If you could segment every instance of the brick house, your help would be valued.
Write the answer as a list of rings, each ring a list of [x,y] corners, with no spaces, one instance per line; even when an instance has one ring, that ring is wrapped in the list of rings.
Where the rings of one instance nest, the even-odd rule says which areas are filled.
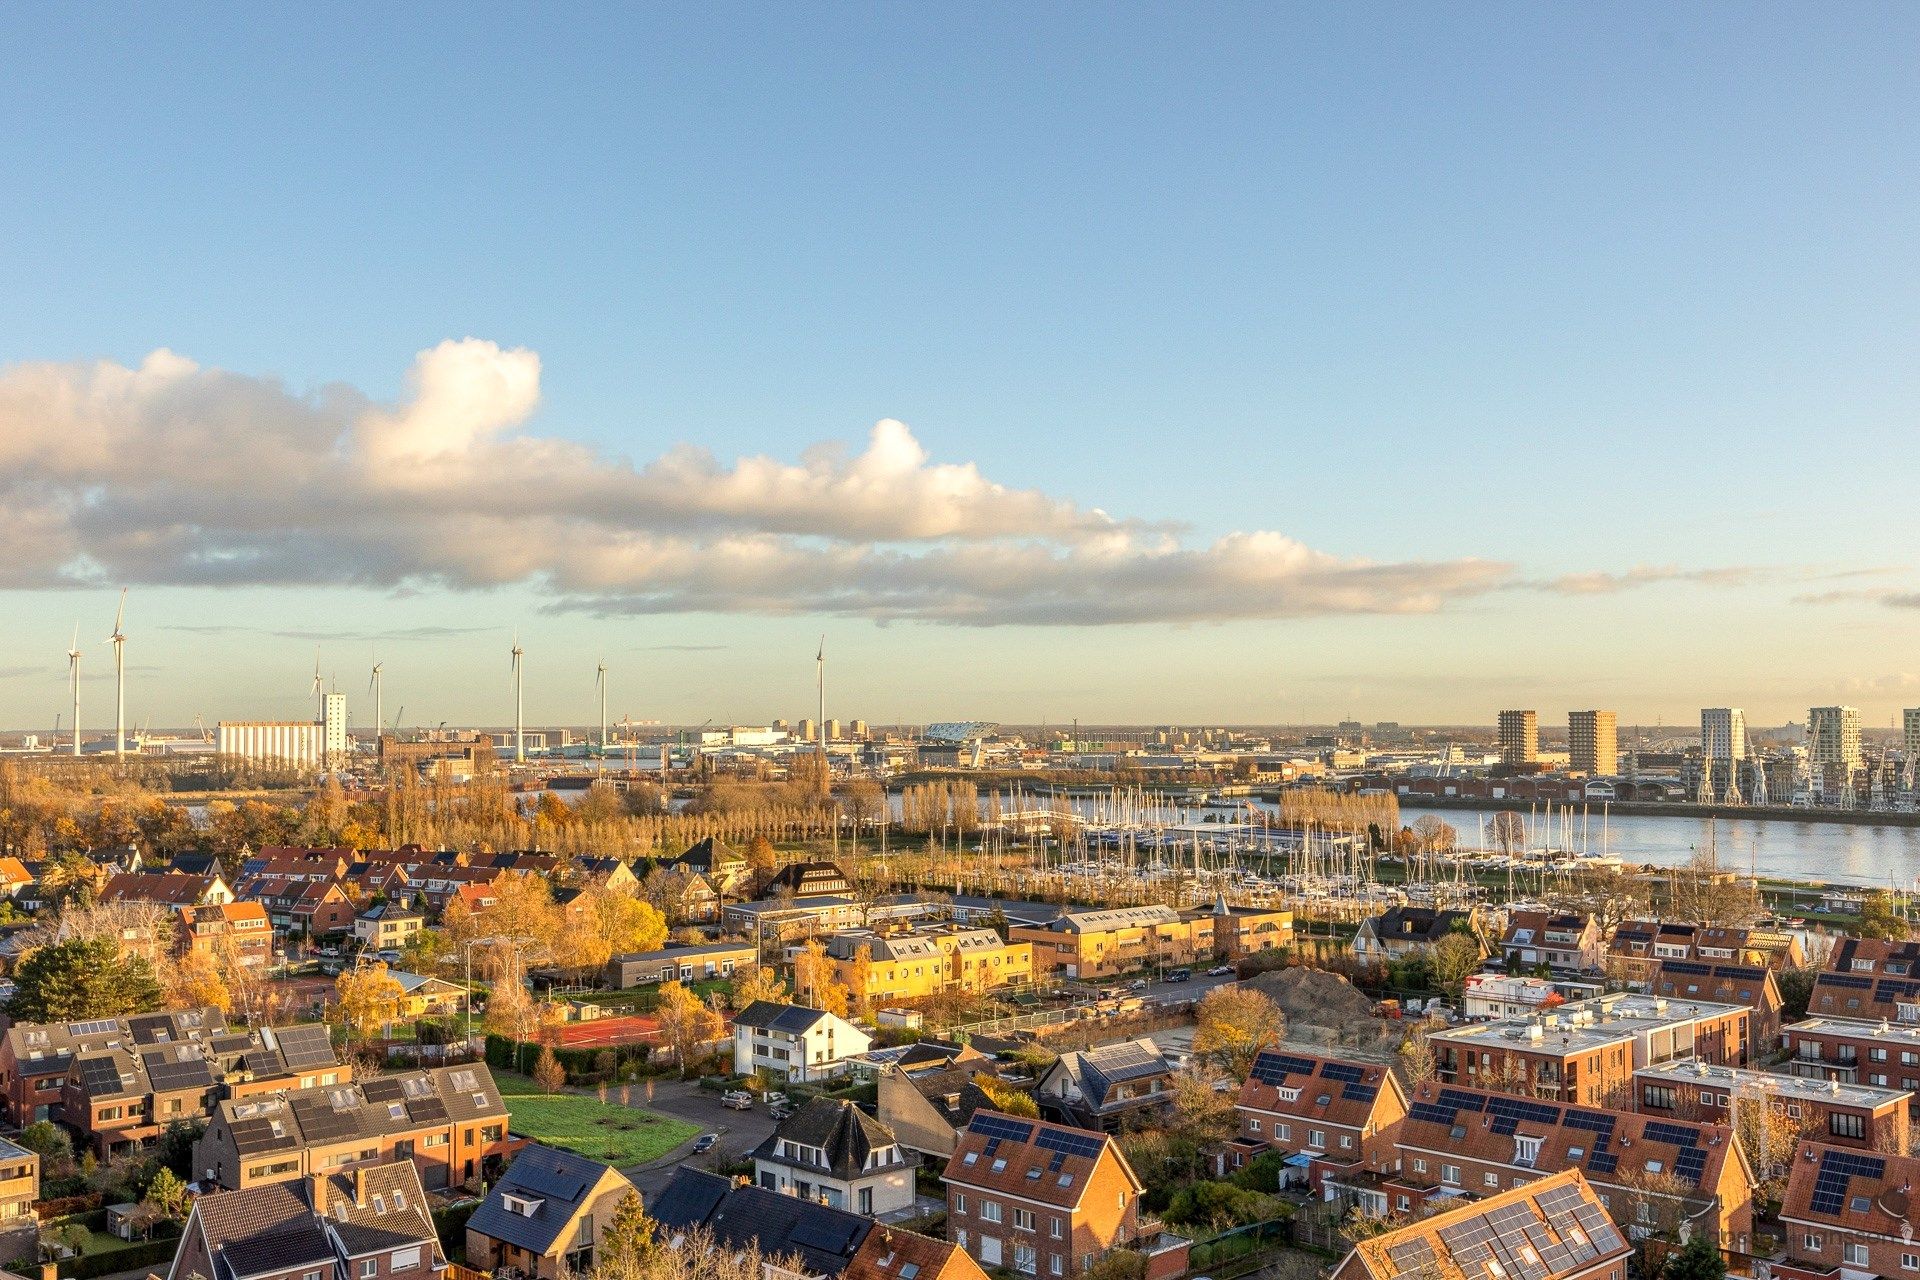
[[[217,960],[229,956],[240,965],[252,969],[263,969],[273,961],[274,931],[265,908],[258,903],[237,901],[218,905],[181,907],[175,914],[178,954]]]
[[[1718,1003],[1744,1005],[1752,1014],[1748,1024],[1748,1061],[1756,1061],[1773,1050],[1779,1034],[1783,999],[1773,970],[1764,967],[1689,961],[1661,961],[1648,983],[1652,994],[1674,1001],[1710,1000]]]
[[[1772,1262],[1772,1275],[1788,1280],[1856,1280],[1920,1273],[1920,1243],[1912,1238],[1912,1193],[1920,1174],[1920,1159],[1859,1151],[1806,1141],[1798,1151],[1778,1216],[1785,1235],[1785,1260]]]
[[[1607,946],[1605,969],[1627,982],[1642,985],[1650,981],[1658,964],[1665,960],[1757,966],[1778,970],[1806,964],[1805,951],[1795,934],[1752,928],[1702,925],[1690,922],[1631,920],[1617,923]]]
[[[1813,1079],[1863,1083],[1877,1087],[1920,1091],[1920,1026],[1820,1016],[1782,1027],[1781,1041],[1789,1056],[1782,1069]]]
[[[1569,1169],[1358,1242],[1332,1273],[1332,1280],[1399,1280],[1403,1277],[1523,1277],[1527,1280],[1625,1280],[1632,1247],[1611,1220],[1579,1169]]]
[[[221,1277],[245,1277],[249,1280],[428,1280],[446,1265],[429,1213],[426,1195],[411,1163],[401,1162],[196,1198],[166,1280],[214,1280]]]
[[[1398,1157],[1395,1140],[1408,1103],[1402,1085],[1387,1067],[1267,1049],[1258,1055],[1237,1099],[1238,1128],[1224,1163],[1236,1168],[1269,1151],[1283,1154],[1293,1182],[1304,1182],[1320,1194],[1329,1194],[1329,1177],[1351,1186],[1364,1175],[1378,1177],[1393,1173]]]
[[[1522,910],[1511,912],[1500,942],[1502,957],[1508,965],[1530,968],[1543,964],[1556,971],[1585,973],[1599,971],[1604,950],[1602,930],[1592,916],[1542,911]]]
[[[1911,1095],[1906,1091],[1832,1081],[1820,1082],[1797,1076],[1686,1062],[1637,1071],[1631,1107],[1639,1112],[1726,1124],[1733,1123],[1738,1099],[1761,1101],[1818,1141],[1865,1149],[1901,1152],[1907,1151]]]
[[[984,1268],[1004,1267],[1021,1274],[1052,1277],[1078,1275],[1111,1250],[1131,1243],[1140,1233],[1138,1201],[1143,1186],[1110,1136],[984,1110],[974,1112],[941,1179],[946,1184],[949,1238]]]

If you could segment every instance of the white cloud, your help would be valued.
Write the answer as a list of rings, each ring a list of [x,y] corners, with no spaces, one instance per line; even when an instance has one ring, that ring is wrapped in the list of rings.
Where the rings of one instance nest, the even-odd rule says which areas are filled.
[[[700,611],[837,614],[969,624],[1099,624],[1436,611],[1451,602],[1515,584],[1510,565],[1485,560],[1379,563],[1322,553],[1278,532],[1249,531],[1190,546],[1173,523],[1121,519],[1051,494],[994,483],[970,463],[936,463],[902,422],[878,422],[859,451],[816,445],[791,462],[763,456],[725,462],[685,444],[640,465],[525,429],[540,402],[540,360],[534,353],[472,339],[444,342],[416,357],[405,401],[387,406],[343,386],[301,395],[275,380],[204,368],[164,350],[138,365],[25,363],[0,372],[0,586],[39,587],[84,583],[341,585],[474,588],[529,582],[550,593],[552,607],[614,614]],[[1691,574],[1638,570],[1556,590],[1607,589]]]

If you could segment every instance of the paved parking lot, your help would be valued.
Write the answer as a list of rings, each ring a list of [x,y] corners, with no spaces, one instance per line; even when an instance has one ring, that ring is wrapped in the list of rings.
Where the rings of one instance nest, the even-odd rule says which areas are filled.
[[[700,1156],[691,1155],[691,1143],[652,1165],[626,1171],[645,1196],[655,1194],[670,1180],[674,1170],[681,1164],[706,1169],[750,1151],[771,1134],[775,1126],[764,1103],[756,1102],[753,1111],[736,1111],[721,1106],[718,1093],[700,1089],[693,1083],[663,1082],[657,1085],[652,1103],[643,1104],[657,1111],[694,1122],[702,1127],[702,1132],[720,1133],[720,1140],[712,1151]]]

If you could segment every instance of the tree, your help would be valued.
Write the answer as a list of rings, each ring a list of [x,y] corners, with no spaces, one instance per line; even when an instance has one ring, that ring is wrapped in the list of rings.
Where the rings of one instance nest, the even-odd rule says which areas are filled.
[[[991,1074],[977,1071],[972,1077],[972,1082],[988,1099],[993,1109],[1011,1115],[1039,1119],[1037,1104],[1031,1095],[1009,1086]]]
[[[1509,810],[1503,810],[1494,814],[1488,825],[1487,832],[1490,845],[1497,852],[1510,856],[1520,851],[1525,843],[1525,824],[1519,814]]]
[[[1458,841],[1458,831],[1449,823],[1435,815],[1425,815],[1415,821],[1411,829],[1422,852],[1433,854],[1446,854],[1453,851]]]
[[[336,1000],[340,1017],[362,1041],[368,1039],[376,1028],[398,1019],[405,993],[399,981],[391,975],[384,962],[343,971],[336,980]]]
[[[1782,1002],[1780,1016],[1782,1024],[1788,1023],[1806,1018],[1815,980],[1820,970],[1809,967],[1787,967],[1776,972],[1776,978]]]
[[[152,1011],[162,1004],[162,993],[151,964],[141,956],[121,956],[116,942],[107,938],[75,939],[42,947],[19,964],[15,976],[15,990],[7,1009],[14,1022],[48,1023],[91,1020]]]
[[[1755,1178],[1757,1199],[1778,1201],[1783,1196],[1801,1139],[1815,1131],[1810,1117],[1797,1120],[1761,1092],[1735,1094],[1732,1107],[1735,1134]]]
[[[864,1015],[868,1008],[868,996],[872,981],[872,945],[862,943],[856,949],[854,957],[848,968],[848,981],[846,985],[853,1001],[857,1002],[858,1010]]]
[[[1197,1010],[1198,1023],[1193,1040],[1193,1052],[1236,1079],[1244,1079],[1259,1052],[1279,1042],[1284,1026],[1284,1016],[1271,999],[1259,991],[1243,987],[1216,987],[1203,998]]]
[[[835,977],[835,968],[818,939],[810,939],[795,958],[794,967],[796,993],[813,1007],[843,1018],[849,1017],[850,1009],[850,990]]]
[[[1727,1273],[1725,1258],[1716,1242],[1705,1231],[1696,1231],[1690,1237],[1684,1247],[1667,1261],[1663,1275],[1664,1280],[1725,1280]]]
[[[779,978],[775,970],[766,966],[752,966],[743,977],[737,975],[732,988],[731,999],[732,1007],[737,1010],[742,1009],[755,1002],[787,1003],[790,994],[786,983]]]
[[[1867,892],[1863,902],[1858,930],[1858,936],[1885,941],[1900,941],[1909,937],[1910,929],[1908,921],[1896,911],[1892,896],[1886,890],[1874,889]]]
[[[1451,933],[1429,947],[1429,959],[1434,984],[1451,998],[1459,1000],[1464,979],[1479,967],[1483,955],[1478,940],[1467,934]]]
[[[1437,1071],[1437,1061],[1429,1039],[1430,1031],[1427,1023],[1410,1026],[1398,1051],[1401,1068],[1409,1083],[1416,1087],[1435,1078]]]
[[[629,1191],[620,1201],[602,1235],[597,1263],[592,1274],[594,1280],[653,1280],[662,1268],[663,1259],[655,1223],[645,1211],[640,1195]]]
[[[71,1139],[67,1132],[50,1121],[41,1120],[24,1127],[18,1139],[20,1145],[40,1155],[44,1166],[58,1167],[70,1163],[73,1158],[73,1148]]]
[[[184,1219],[189,1205],[187,1186],[172,1170],[162,1167],[148,1184],[145,1201],[153,1206],[165,1219],[178,1221]]]
[[[700,1000],[698,996],[678,980],[670,980],[660,985],[658,1006],[655,1015],[660,1024],[662,1033],[678,1064],[684,1069],[691,1061],[695,1050],[701,1045],[717,1038],[724,1026],[723,1020]]]
[[[745,853],[745,858],[751,882],[757,887],[772,879],[778,872],[778,857],[773,845],[764,835],[756,835],[749,843]]]
[[[195,949],[169,967],[165,984],[166,1001],[169,1007],[180,1008],[214,1007],[224,1013],[231,1012],[233,1005],[232,995],[216,957]]]
[[[533,1069],[532,1078],[542,1092],[548,1094],[557,1094],[565,1086],[566,1074],[551,1046],[543,1046]]]

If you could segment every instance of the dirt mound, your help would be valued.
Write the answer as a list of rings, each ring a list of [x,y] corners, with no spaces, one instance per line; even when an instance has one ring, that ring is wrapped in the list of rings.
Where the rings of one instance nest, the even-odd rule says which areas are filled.
[[[1380,1052],[1390,1050],[1400,1037],[1396,1023],[1372,1016],[1373,1001],[1339,974],[1302,967],[1292,967],[1255,976],[1242,984],[1270,997],[1286,1018],[1286,1038],[1292,1041]]]

